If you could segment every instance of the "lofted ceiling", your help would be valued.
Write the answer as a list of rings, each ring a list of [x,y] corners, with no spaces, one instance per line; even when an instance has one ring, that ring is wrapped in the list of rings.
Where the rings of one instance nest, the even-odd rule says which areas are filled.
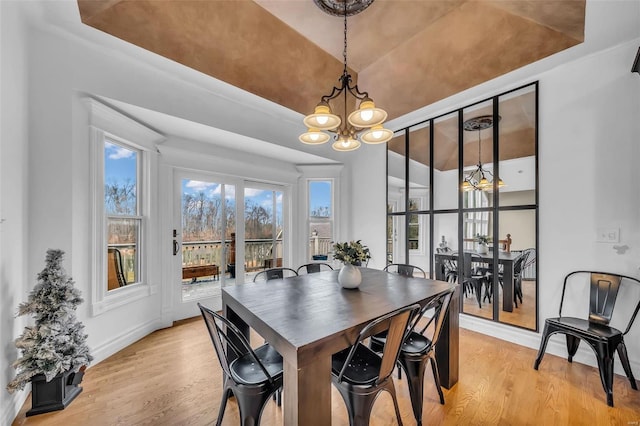
[[[361,90],[367,91],[377,104],[389,113],[390,120],[578,44],[584,40],[585,0],[375,0],[366,10],[348,19],[348,65]],[[81,22],[305,115],[311,112],[321,96],[328,93],[342,73],[343,19],[323,13],[311,0],[78,0]]]

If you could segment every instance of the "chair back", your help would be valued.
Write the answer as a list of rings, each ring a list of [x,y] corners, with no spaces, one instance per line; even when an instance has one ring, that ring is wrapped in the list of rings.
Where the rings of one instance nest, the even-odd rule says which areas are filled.
[[[420,267],[408,264],[402,264],[392,263],[384,267],[384,271],[398,274],[404,276],[410,277],[414,277],[414,273],[418,273],[423,277],[421,278],[426,278],[426,274],[424,270]]]
[[[432,347],[435,347],[441,333],[443,324],[450,304],[451,299],[455,289],[451,289],[446,292],[431,300],[423,307],[412,321],[409,332],[417,332],[421,334],[425,334],[429,328],[433,323],[432,334],[430,339],[432,343]],[[435,311],[427,323],[421,329],[417,330],[419,321],[430,308]]]
[[[527,255],[523,253],[520,257],[518,257],[514,263],[513,268],[513,276],[518,278],[521,274],[524,263],[526,259]]]
[[[256,274],[253,279],[253,282],[255,282],[263,280],[267,281],[277,279],[282,279],[286,277],[293,276],[298,276],[297,271],[290,268],[283,267],[279,268],[273,268],[262,271]]]
[[[123,265],[121,253],[117,248],[109,247],[108,250],[108,263],[107,267],[108,273],[108,291],[116,288],[122,287],[127,285],[126,279],[123,270]]]
[[[383,382],[392,374],[396,364],[402,343],[409,329],[409,325],[416,314],[420,311],[420,307],[417,303],[389,313],[372,321],[362,329],[352,347],[338,376],[338,381],[341,381],[346,368],[349,366],[359,344],[367,337],[376,332],[382,331],[379,326],[383,326],[387,330],[386,344],[385,342],[379,375],[376,384]]]
[[[608,274],[590,273],[590,291],[589,314],[589,322],[608,325],[611,319],[621,282],[621,276],[617,275]]]
[[[238,328],[226,318],[212,310],[198,303],[198,306],[202,314],[218,358],[222,368],[227,377],[232,377],[230,367],[230,361],[243,355],[250,354],[255,363],[259,366],[271,383],[272,377],[254,352],[244,335],[240,332]]]
[[[321,272],[323,270],[333,270],[333,267],[327,263],[319,262],[315,262],[313,263],[309,263],[298,267],[296,271],[298,275],[302,272],[306,272],[308,274]]]

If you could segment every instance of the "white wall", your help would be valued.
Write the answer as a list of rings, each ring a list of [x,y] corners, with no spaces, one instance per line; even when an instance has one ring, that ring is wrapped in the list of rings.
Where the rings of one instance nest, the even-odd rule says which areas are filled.
[[[27,156],[29,146],[27,100],[29,90],[27,81],[28,69],[27,40],[22,19],[14,2],[0,2],[0,50],[2,54],[0,65],[0,263],[0,383],[0,424],[11,424],[15,413],[26,396],[27,390],[10,395],[6,392],[5,386],[16,374],[11,364],[19,355],[12,341],[21,333],[25,322],[23,318],[14,318],[17,304],[24,300],[25,291],[28,287],[27,267],[29,260],[27,253],[28,226],[27,215],[28,209],[27,190],[29,183]]]

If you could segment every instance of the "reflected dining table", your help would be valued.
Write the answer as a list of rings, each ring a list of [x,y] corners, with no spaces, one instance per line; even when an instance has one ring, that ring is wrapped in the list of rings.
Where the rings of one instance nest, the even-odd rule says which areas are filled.
[[[513,312],[514,279],[514,263],[522,256],[522,252],[508,252],[498,251],[498,263],[503,266],[503,297],[502,310],[508,312]],[[444,280],[444,262],[447,260],[458,261],[459,256],[457,252],[449,252],[445,253],[435,253],[435,259],[436,279]],[[494,260],[494,255],[492,250],[487,253],[481,253],[465,251],[464,267],[466,271],[465,276],[471,276],[471,255],[473,254],[480,257],[487,264],[492,265]]]
[[[424,305],[430,300],[456,286],[448,282],[406,277],[368,268],[361,268],[362,282],[358,290],[341,289],[337,279],[338,271],[329,271],[261,282],[224,287],[222,291],[223,310],[226,316],[248,337],[251,327],[284,357],[284,388],[283,397],[284,425],[331,425],[331,355],[350,346],[361,329],[372,320],[397,309],[417,303]],[[436,351],[442,385],[448,389],[458,381],[458,320],[459,306],[456,288]]]

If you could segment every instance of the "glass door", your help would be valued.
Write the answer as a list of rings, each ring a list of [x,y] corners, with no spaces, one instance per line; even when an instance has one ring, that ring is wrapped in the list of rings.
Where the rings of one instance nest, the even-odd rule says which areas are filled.
[[[284,191],[282,187],[253,183],[246,183],[244,190],[244,252],[245,282],[251,282],[256,273],[269,268],[287,266],[285,257],[284,236]]]
[[[224,183],[212,176],[183,173],[177,173],[174,184],[179,198],[176,203],[180,208],[179,215],[176,211],[173,236],[174,240],[174,257],[179,264],[175,269],[179,272],[174,319],[180,319],[199,315],[196,303],[200,302],[211,309],[218,310],[222,308],[221,297],[221,287],[234,281],[233,256],[235,241],[236,209],[236,185],[232,183]]]

